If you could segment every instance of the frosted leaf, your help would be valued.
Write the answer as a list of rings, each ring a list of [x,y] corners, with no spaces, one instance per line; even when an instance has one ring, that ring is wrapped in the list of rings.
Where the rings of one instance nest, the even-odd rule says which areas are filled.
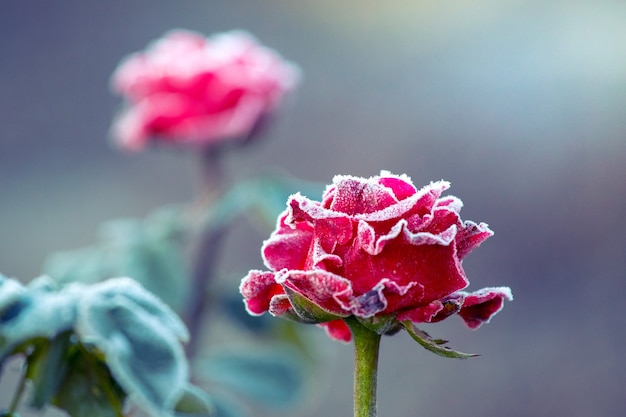
[[[55,293],[50,292],[50,283],[43,280],[37,281],[32,288],[23,287],[17,280],[0,277],[0,336],[3,340],[3,346],[0,353],[18,344],[35,337],[45,337],[50,338],[62,331],[72,329],[76,316],[76,303],[82,292],[81,287],[71,286],[66,291]]]
[[[183,392],[188,376],[188,368],[183,349],[179,341],[182,336],[186,337],[187,333],[179,319],[161,302],[129,278],[117,278],[92,287],[79,302],[76,332],[81,340],[92,344],[104,352],[107,364],[113,376],[130,397],[154,411],[173,407]]]

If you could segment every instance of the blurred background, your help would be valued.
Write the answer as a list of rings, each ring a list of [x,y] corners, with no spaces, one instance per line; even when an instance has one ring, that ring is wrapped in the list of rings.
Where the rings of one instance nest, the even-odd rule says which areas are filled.
[[[437,416],[626,416],[626,364],[621,357],[626,339],[626,319],[622,309],[626,283],[626,2],[605,0],[498,0],[386,1],[346,0],[186,1],[136,0],[39,2],[27,0],[0,4],[0,272],[26,282],[39,274],[47,253],[93,244],[99,223],[114,217],[144,217],[155,206],[190,200],[198,184],[192,155],[156,149],[130,156],[113,149],[106,138],[111,118],[122,102],[107,89],[110,75],[122,56],[144,48],[148,42],[175,26],[210,33],[238,28],[244,28],[303,68],[304,81],[264,140],[228,157],[229,178],[246,178],[268,167],[277,167],[303,179],[328,183],[335,174],[376,175],[382,169],[408,174],[418,186],[443,178],[452,182],[451,193],[464,200],[463,218],[488,222],[496,234],[463,263],[473,288],[510,285],[516,298],[489,324],[472,333],[455,317],[428,329],[434,336],[451,340],[451,347],[483,355],[465,362],[439,358],[421,349],[405,334],[383,339],[379,378],[379,415],[396,417]],[[329,341],[321,330],[318,337],[330,354],[320,390],[299,415],[349,416],[352,411],[352,347]],[[261,231],[243,223],[228,236],[221,268],[235,277],[262,266],[259,247],[271,230]],[[6,407],[15,386],[0,380],[0,406]]]

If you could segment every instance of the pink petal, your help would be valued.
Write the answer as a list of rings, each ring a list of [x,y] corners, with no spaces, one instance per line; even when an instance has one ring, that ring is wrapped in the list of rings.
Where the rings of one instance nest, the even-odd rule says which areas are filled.
[[[274,297],[284,294],[282,286],[276,283],[275,274],[272,272],[265,272],[257,270],[251,270],[246,277],[243,278],[239,289],[244,298],[246,309],[250,315],[260,315],[268,311]]]
[[[276,282],[283,284],[324,310],[338,315],[345,316],[348,311],[341,306],[349,305],[353,296],[351,283],[343,277],[324,270],[296,271],[282,270],[277,275]]]
[[[228,32],[208,38],[194,32],[178,30],[166,33],[162,38],[150,44],[146,50],[131,55],[123,60],[113,74],[111,81],[112,89],[126,97],[129,107],[140,106],[146,107],[145,101],[150,101],[149,109],[141,109],[144,117],[141,121],[147,136],[177,143],[194,144],[204,144],[233,139],[246,138],[254,132],[260,121],[275,109],[284,94],[295,86],[299,79],[299,70],[292,64],[284,60],[274,51],[261,45],[249,34],[239,31]],[[128,147],[140,148],[128,133],[117,140]],[[168,95],[185,104],[184,109],[163,102],[162,95]],[[123,129],[116,128],[115,133]]]
[[[348,304],[339,301],[343,308],[349,311],[356,316],[362,318],[368,318],[386,310],[388,306],[388,301],[385,294],[389,295],[393,294],[399,297],[405,296],[412,287],[417,286],[417,283],[412,282],[405,286],[401,286],[387,278],[384,278],[370,290],[362,294],[357,297],[353,297]]]
[[[471,221],[465,221],[461,229],[457,235],[457,250],[459,259],[463,258],[470,252],[481,244],[481,243],[494,234],[489,228],[486,223],[477,224]]]
[[[324,328],[329,336],[334,339],[340,341],[347,343],[351,342],[352,338],[352,334],[351,331],[347,325],[343,320],[335,320],[330,322],[320,323],[319,322],[318,326]]]
[[[400,312],[397,316],[398,321],[404,321],[409,320],[414,323],[418,323],[431,322],[433,318],[438,313],[443,309],[443,305],[440,300],[436,300],[426,305]]]
[[[330,207],[331,210],[351,215],[366,214],[381,210],[392,205],[396,205],[398,201],[391,189],[380,184],[374,178],[367,180],[362,178],[347,176],[336,176],[333,180],[336,186],[335,194]]]
[[[362,214],[357,214],[353,217],[370,222],[381,222],[408,216],[410,212],[412,215],[417,214],[421,216],[425,216],[431,212],[436,201],[443,191],[449,188],[449,183],[445,181],[437,181],[421,189],[416,193],[402,200],[397,203],[373,212]]]
[[[504,299],[511,301],[513,298],[510,288],[506,287],[491,287],[489,288],[484,288],[473,293],[466,294],[462,307],[458,314],[462,317],[468,327],[472,329],[476,329],[485,323],[489,322],[491,318],[503,308]]]
[[[396,176],[388,172],[383,171],[380,176],[378,182],[382,185],[391,189],[394,195],[398,201],[403,200],[415,194],[417,190],[416,189],[407,176]]]
[[[353,237],[352,222],[346,214],[326,209],[317,202],[312,201],[298,193],[290,197],[288,203],[289,211],[289,215],[285,222],[291,224],[296,224],[299,222],[307,222],[314,226],[317,235],[323,238],[328,238],[337,244],[345,244]]]
[[[300,223],[293,225],[287,225],[285,221],[288,215],[288,210],[280,215],[276,231],[264,243],[262,249],[263,257],[266,265],[273,270],[277,271],[285,268],[299,270],[305,269],[313,235],[312,229],[307,223]]]
[[[286,294],[277,294],[272,297],[270,303],[268,310],[271,315],[276,316],[280,316],[288,312],[294,311],[289,299]]]

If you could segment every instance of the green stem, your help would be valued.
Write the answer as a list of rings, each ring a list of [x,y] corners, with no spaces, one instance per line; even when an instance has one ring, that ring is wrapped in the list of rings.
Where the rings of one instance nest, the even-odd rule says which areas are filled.
[[[16,411],[23,393],[25,388],[26,382],[26,372],[24,372],[22,376],[9,408],[9,415],[13,415]]]
[[[344,320],[351,329],[354,342],[355,354],[354,361],[355,365],[354,370],[354,417],[376,417],[377,413],[377,401],[376,397],[377,377],[377,370],[380,340],[381,336],[373,331],[369,330],[359,323],[357,319],[352,316]]]
[[[210,146],[200,151],[201,190],[200,195],[193,209],[202,221],[197,225],[205,228],[197,238],[191,274],[189,293],[183,313],[183,318],[191,336],[189,342],[186,346],[186,354],[189,359],[196,355],[201,340],[200,333],[203,328],[208,299],[206,287],[213,279],[221,245],[222,245],[226,227],[207,227],[205,217],[208,210],[215,202],[222,191],[223,183],[223,171],[221,163],[222,152],[218,147]]]

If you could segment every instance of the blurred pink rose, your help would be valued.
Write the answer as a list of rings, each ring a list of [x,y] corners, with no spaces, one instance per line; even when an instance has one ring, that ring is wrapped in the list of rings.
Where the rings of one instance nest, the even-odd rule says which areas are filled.
[[[332,337],[346,341],[351,339],[350,330],[342,319],[353,314],[364,324],[384,333],[397,329],[400,321],[436,322],[457,312],[470,328],[477,328],[501,309],[505,298],[512,299],[510,289],[506,287],[486,288],[473,293],[461,291],[469,284],[462,266],[462,258],[493,234],[486,224],[460,220],[461,200],[452,196],[440,197],[449,186],[449,182],[437,181],[417,190],[406,175],[399,176],[383,171],[380,175],[368,179],[349,176],[336,176],[323,195],[321,202],[313,201],[299,194],[290,197],[286,209],[279,217],[277,228],[263,245],[262,253],[268,272],[253,270],[242,280],[240,289],[249,313],[257,315],[266,312],[324,326]]]
[[[112,76],[112,89],[126,98],[128,104],[116,118],[112,128],[113,139],[122,147],[131,150],[140,150],[152,139],[156,138],[164,141],[200,145],[212,144],[233,139],[247,139],[261,120],[277,107],[286,92],[294,88],[300,77],[299,69],[294,65],[282,59],[276,52],[261,45],[247,32],[235,31],[218,34],[208,38],[190,31],[176,30],[155,41],[144,51],[133,54],[123,60]]]

